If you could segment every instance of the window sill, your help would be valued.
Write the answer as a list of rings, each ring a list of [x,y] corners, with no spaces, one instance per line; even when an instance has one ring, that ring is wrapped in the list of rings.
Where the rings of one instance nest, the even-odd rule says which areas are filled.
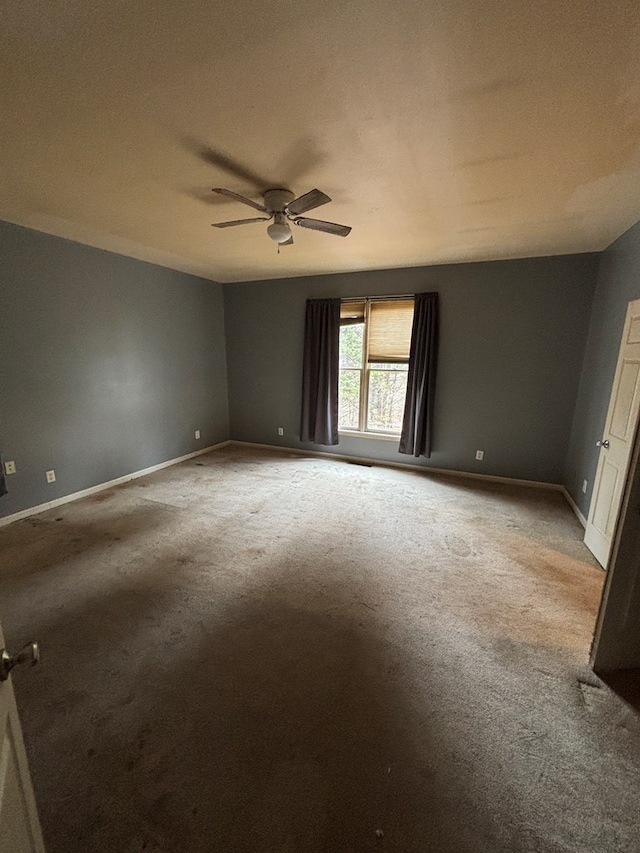
[[[339,430],[338,435],[342,436],[364,438],[370,439],[392,441],[398,443],[400,440],[400,434],[393,434],[369,432],[352,430]]]

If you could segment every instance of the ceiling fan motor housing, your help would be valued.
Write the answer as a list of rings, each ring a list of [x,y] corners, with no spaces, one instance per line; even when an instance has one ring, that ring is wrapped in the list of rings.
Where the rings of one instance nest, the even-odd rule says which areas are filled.
[[[266,191],[263,195],[265,206],[269,212],[279,213],[279,212],[283,213],[287,205],[294,200],[294,193],[285,189],[271,189]]]

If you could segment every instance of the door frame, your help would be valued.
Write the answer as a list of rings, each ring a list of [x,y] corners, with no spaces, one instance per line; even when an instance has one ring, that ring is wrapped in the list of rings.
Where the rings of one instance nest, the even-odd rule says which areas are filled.
[[[17,842],[20,849],[34,853],[45,853],[45,849],[28,764],[14,693],[11,673],[6,679],[0,682],[0,834],[2,838],[0,846],[7,850],[6,839]],[[4,801],[6,784],[13,785],[9,790],[8,803],[6,807]],[[4,636],[0,625],[0,648],[5,649]]]

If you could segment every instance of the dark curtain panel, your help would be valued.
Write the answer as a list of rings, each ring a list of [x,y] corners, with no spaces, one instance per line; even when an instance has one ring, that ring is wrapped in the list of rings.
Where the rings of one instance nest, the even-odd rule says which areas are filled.
[[[301,420],[300,440],[325,445],[338,445],[338,403],[340,299],[307,300],[306,309]]]
[[[0,455],[0,496],[7,494],[7,492],[4,474],[4,466],[1,454]]]
[[[407,455],[430,457],[432,444],[432,431],[438,345],[438,292],[416,294],[415,301],[406,396],[399,452]]]

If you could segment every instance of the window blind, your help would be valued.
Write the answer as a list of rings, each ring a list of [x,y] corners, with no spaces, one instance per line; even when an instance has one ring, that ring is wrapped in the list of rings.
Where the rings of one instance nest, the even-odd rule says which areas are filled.
[[[341,303],[340,310],[340,319],[341,325],[350,325],[364,322],[365,310],[365,303],[364,299],[359,301],[346,301]]]
[[[414,299],[402,299],[371,302],[370,308],[368,362],[389,363],[407,362],[409,358],[414,307]]]

